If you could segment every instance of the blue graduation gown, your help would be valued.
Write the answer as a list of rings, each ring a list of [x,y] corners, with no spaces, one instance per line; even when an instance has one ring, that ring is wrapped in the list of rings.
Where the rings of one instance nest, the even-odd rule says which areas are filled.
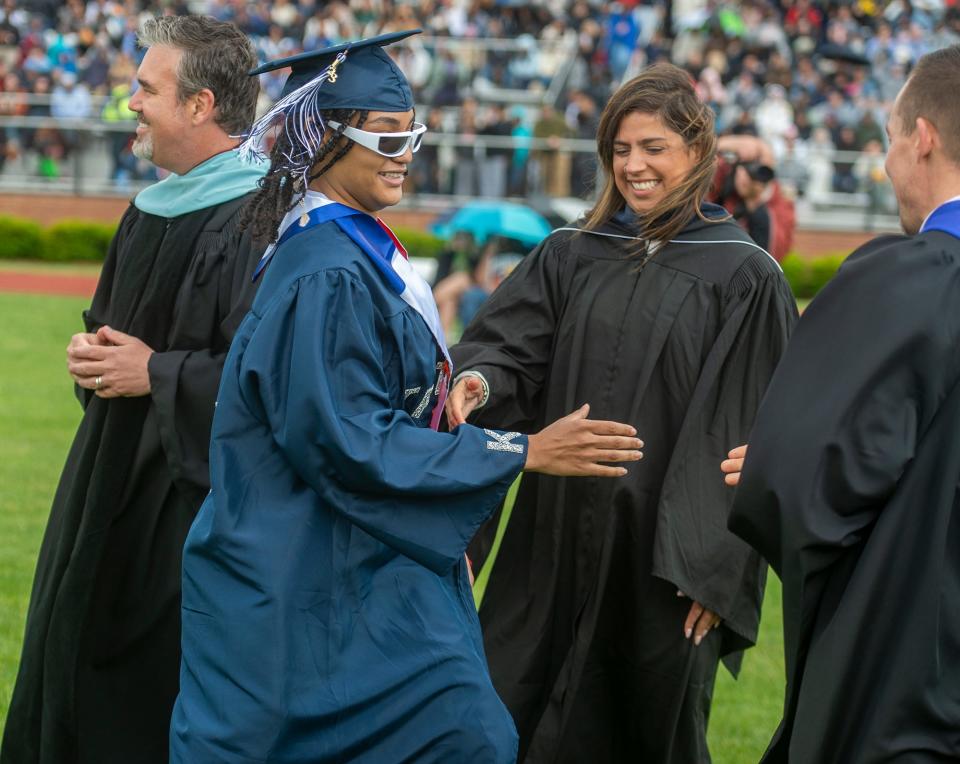
[[[429,429],[439,349],[423,318],[401,298],[369,257],[332,221],[299,233],[278,248],[251,310],[235,336],[223,373],[211,444],[211,490],[189,534],[184,551],[181,689],[171,727],[171,762],[234,764],[257,762],[514,762],[517,740],[513,722],[491,685],[464,558],[467,543],[504,495],[525,462],[527,439],[464,425],[451,434]]]

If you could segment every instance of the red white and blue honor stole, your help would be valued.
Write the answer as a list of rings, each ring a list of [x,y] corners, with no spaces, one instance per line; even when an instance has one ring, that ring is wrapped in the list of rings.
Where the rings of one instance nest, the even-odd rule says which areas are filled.
[[[384,222],[368,214],[331,200],[320,192],[308,191],[303,198],[284,218],[280,225],[278,241],[265,250],[252,279],[257,279],[280,246],[294,236],[322,223],[333,221],[366,255],[396,293],[421,316],[432,334],[438,350],[437,376],[434,387],[436,399],[430,420],[430,428],[438,429],[453,370],[452,364],[431,288],[410,264],[406,250],[395,235]]]

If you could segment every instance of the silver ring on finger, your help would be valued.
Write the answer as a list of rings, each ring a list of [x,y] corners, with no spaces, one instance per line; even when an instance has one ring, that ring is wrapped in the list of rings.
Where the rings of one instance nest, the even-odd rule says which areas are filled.
[[[94,381],[95,385],[95,389],[97,390],[101,389],[103,381],[103,377],[101,376],[97,376]]]

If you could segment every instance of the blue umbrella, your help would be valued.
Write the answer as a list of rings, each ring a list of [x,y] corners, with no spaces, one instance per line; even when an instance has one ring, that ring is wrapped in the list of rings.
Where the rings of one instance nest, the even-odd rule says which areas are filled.
[[[540,214],[526,206],[505,202],[476,201],[465,204],[449,217],[440,219],[431,226],[431,230],[441,237],[450,238],[458,231],[466,231],[472,234],[478,243],[482,243],[492,236],[501,236],[515,239],[530,247],[537,244],[550,233],[552,229],[548,221]]]

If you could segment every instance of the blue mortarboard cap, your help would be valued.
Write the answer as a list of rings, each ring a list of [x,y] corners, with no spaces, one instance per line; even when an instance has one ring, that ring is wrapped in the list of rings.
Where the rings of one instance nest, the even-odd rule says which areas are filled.
[[[421,32],[417,29],[391,33],[341,44],[272,61],[253,70],[248,74],[255,75],[286,67],[292,68],[281,94],[282,99],[327,72],[327,78],[317,92],[316,105],[323,110],[344,109],[363,109],[393,112],[406,111],[414,107],[412,92],[405,76],[382,47]]]
[[[414,108],[412,92],[403,73],[383,50],[384,46],[422,31],[418,29],[402,31],[338,45],[269,62],[249,72],[250,76],[290,66],[292,70],[277,103],[250,128],[239,148],[241,159],[266,159],[265,148],[268,136],[278,127],[284,139],[281,166],[297,178],[299,187],[307,188],[309,172],[322,146],[326,128],[323,113],[335,110],[359,110],[403,112]]]

